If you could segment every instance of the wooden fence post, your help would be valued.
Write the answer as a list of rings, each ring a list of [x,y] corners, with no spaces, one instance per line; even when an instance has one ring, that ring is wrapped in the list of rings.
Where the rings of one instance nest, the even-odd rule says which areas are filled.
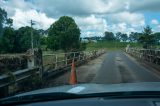
[[[66,55],[65,58],[66,62],[65,60],[66,67],[68,64],[67,60],[68,61],[67,56]]]
[[[28,67],[29,69],[34,67],[35,65],[34,50],[33,49],[29,49],[27,52],[28,57],[27,62]]]
[[[75,57],[76,55],[75,54],[77,53],[74,52],[73,60],[75,61]]]
[[[80,62],[81,58],[81,53],[79,53],[79,58],[78,56]]]
[[[36,58],[37,56],[36,61],[37,59],[37,65],[39,68],[40,77],[43,78],[43,61],[42,50],[40,49],[38,49],[38,52]]]
[[[29,49],[27,52],[27,53],[29,57],[27,61],[28,61],[28,68],[38,67],[39,69],[39,75],[42,79],[43,75],[43,63],[42,54],[42,50],[40,49]]]
[[[57,55],[55,55],[55,69],[56,69],[58,65],[57,60]]]

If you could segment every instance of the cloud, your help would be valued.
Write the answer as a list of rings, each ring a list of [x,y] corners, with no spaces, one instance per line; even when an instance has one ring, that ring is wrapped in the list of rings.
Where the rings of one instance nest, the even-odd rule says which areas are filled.
[[[32,3],[36,6],[37,9],[44,12],[49,16],[53,17],[54,16],[58,16],[58,17],[63,15],[78,16],[90,16],[91,14],[95,14],[102,15],[112,13],[117,13],[122,11],[126,11],[129,10],[131,3],[130,5],[130,0],[127,0],[122,2],[119,0],[67,0],[67,3],[66,0],[47,0],[47,2],[43,0],[36,0]]]
[[[86,30],[92,29],[93,30],[101,30],[101,31],[105,29],[106,21],[105,19],[97,17],[94,15],[90,15],[92,16],[84,17],[75,17],[75,20],[80,27]]]
[[[32,2],[28,2],[25,0],[7,0],[9,1],[5,0],[0,0],[0,7],[4,8],[7,12],[9,16],[13,16],[15,14],[16,10],[17,9],[21,9],[19,10],[26,11],[32,9],[36,9],[36,6],[31,3]]]
[[[23,26],[30,26],[30,20],[36,21],[35,22],[35,27],[39,29],[45,29],[49,28],[50,25],[54,22],[55,22],[55,19],[47,17],[45,13],[39,12],[38,12],[35,10],[21,11],[23,10],[16,9],[15,15],[11,17],[14,21],[13,20],[13,25],[15,28],[19,28]]]
[[[152,19],[151,22],[151,24],[158,25],[159,24],[158,20],[154,19]]]
[[[159,12],[160,10],[160,5],[159,7],[160,1],[160,0],[129,0],[130,2],[130,11],[135,11],[133,12],[137,11],[135,12],[139,11],[152,12]]]
[[[116,33],[117,32],[125,32],[127,28],[127,27],[126,23],[119,23],[117,24],[113,24],[110,26],[109,26],[111,31]]]
[[[78,25],[79,25],[82,32],[83,33],[82,36],[102,36],[104,31],[107,30],[107,23],[105,19],[98,17],[94,16],[96,15],[90,15],[92,16],[84,17],[75,17],[75,20]]]
[[[146,11],[159,12],[160,10],[160,5],[159,7],[160,1],[160,0],[124,0],[123,2],[119,0],[67,0],[67,3],[66,0],[47,0],[47,2],[44,0],[5,0],[1,0],[0,2],[0,6],[4,8],[9,11],[9,13],[13,12],[15,8],[17,9],[26,10],[31,9],[35,9],[46,13],[47,16],[55,16],[55,15],[59,17],[59,16],[63,15],[82,16],[88,16],[92,14],[101,14],[112,13],[116,13],[124,11],[135,12],[142,11]]]
[[[150,12],[158,13],[160,10],[160,0],[123,0],[125,1],[117,0],[64,0],[13,0],[0,0],[0,7],[4,8],[8,13],[10,18],[11,17],[15,20],[14,25],[17,29],[18,28],[25,25],[29,25],[30,18],[31,19],[37,20],[37,24],[34,28],[42,28],[46,29],[47,27],[61,16],[67,15],[73,17],[81,29],[82,32],[81,32],[83,36],[89,35],[87,36],[103,35],[103,32],[107,30],[108,31],[114,31],[112,32],[121,31],[125,32],[134,31],[140,31],[142,26],[144,26],[146,21],[149,21],[145,20],[146,16],[143,12],[147,13]],[[150,23],[151,19],[149,22]]]
[[[160,6],[159,8],[160,1],[158,0],[124,0],[123,2],[120,0],[67,0],[67,3],[66,0],[47,0],[47,2],[43,0],[35,0],[34,2],[37,7],[42,11],[46,12],[49,16],[53,16],[53,14],[55,15],[59,15],[59,16],[63,14],[63,15],[82,16],[86,16],[93,14],[101,14],[116,13],[124,11],[134,12],[145,11],[149,11],[156,12],[160,11]],[[46,7],[47,4],[47,9]]]
[[[111,21],[111,22],[115,23],[119,22],[118,23],[126,22],[125,23],[132,26],[133,27],[140,26],[144,26],[145,24],[145,19],[143,14],[139,13],[131,13],[126,11],[124,12],[117,13],[115,14],[111,14],[108,16]]]
[[[120,32],[128,34],[131,32],[141,32],[141,28],[139,28],[135,27],[135,28],[130,26],[123,22],[123,23],[112,24],[107,26],[110,32],[111,31],[114,33]]]

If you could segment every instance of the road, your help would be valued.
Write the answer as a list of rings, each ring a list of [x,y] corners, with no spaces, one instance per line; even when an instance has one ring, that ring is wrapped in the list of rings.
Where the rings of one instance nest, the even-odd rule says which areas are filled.
[[[160,81],[160,77],[155,71],[149,70],[151,69],[146,68],[137,62],[136,60],[129,56],[123,53],[123,52],[118,51],[116,52],[111,52],[107,54],[97,74],[92,82],[95,83],[113,84],[116,83],[125,83],[142,82],[153,82]]]
[[[97,58],[91,61],[86,64],[79,67],[76,67],[76,70],[78,83],[95,83],[108,84],[125,83],[144,82],[153,82],[160,81],[160,71],[154,70],[152,68],[148,68],[151,66],[147,66],[147,69],[145,66],[138,62],[132,57],[128,55],[123,52],[119,51],[116,51],[112,52],[108,52]],[[49,80],[46,87],[56,86],[65,85],[69,85],[70,71],[69,71],[67,72],[55,79],[54,78]]]

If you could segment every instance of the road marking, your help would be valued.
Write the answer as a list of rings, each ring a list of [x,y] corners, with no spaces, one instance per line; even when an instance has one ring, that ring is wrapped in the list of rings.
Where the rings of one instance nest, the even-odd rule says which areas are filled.
[[[67,91],[67,92],[72,93],[78,93],[85,89],[85,87],[81,86],[77,86],[79,87],[75,87]]]

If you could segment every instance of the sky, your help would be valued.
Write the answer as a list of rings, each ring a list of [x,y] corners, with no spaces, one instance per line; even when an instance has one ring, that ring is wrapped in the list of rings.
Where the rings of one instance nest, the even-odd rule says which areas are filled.
[[[73,18],[78,25],[81,30],[81,37],[102,36],[104,35],[104,31],[120,32],[129,34],[131,32],[142,32],[143,28],[147,25],[151,25],[153,32],[157,32],[160,31],[160,0],[0,0],[0,7],[4,9],[5,9],[8,14],[8,18],[9,17],[13,19],[13,26],[16,30],[17,29],[23,26],[29,26],[30,24],[30,20],[36,21],[35,22],[34,28],[39,29],[48,29],[52,23],[53,24],[56,21],[62,16],[69,16]]]

